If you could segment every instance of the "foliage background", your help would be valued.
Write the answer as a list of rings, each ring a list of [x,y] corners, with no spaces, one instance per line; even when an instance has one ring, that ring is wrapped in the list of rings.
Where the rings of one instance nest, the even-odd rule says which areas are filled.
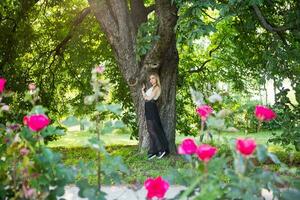
[[[283,131],[272,140],[283,145],[293,144],[298,147],[300,139],[299,133],[300,71],[300,2],[295,0],[288,1],[282,0],[275,1],[265,0],[207,0],[203,1],[193,0],[174,0],[179,10],[179,17],[176,29],[177,35],[177,45],[180,58],[177,97],[177,132],[186,135],[195,135],[199,121],[194,112],[195,107],[190,97],[189,87],[193,87],[208,96],[210,91],[223,92],[226,97],[231,109],[237,113],[239,117],[234,120],[237,128],[255,131],[256,125],[254,119],[248,119],[247,115],[252,112],[250,99],[254,91],[263,91],[266,80],[273,80],[276,92],[274,109],[278,110],[279,120],[263,128],[276,129],[281,126]],[[115,103],[120,103],[125,111],[121,116],[122,120],[131,127],[132,137],[137,137],[137,129],[134,112],[129,91],[125,86],[123,78],[119,71],[112,51],[99,25],[92,15],[87,15],[82,23],[76,24],[75,18],[89,5],[83,0],[39,0],[5,0],[0,2],[0,50],[0,74],[8,79],[8,88],[17,92],[16,95],[7,100],[14,105],[11,109],[18,110],[19,115],[10,116],[12,120],[19,120],[28,106],[22,97],[27,88],[28,83],[34,82],[40,87],[41,103],[48,108],[52,119],[60,119],[69,114],[80,116],[91,113],[90,108],[83,108],[83,97],[92,94],[89,82],[89,73],[92,67],[101,63],[106,65],[106,76],[114,85],[111,95],[111,100]],[[143,25],[139,31],[137,54],[142,57],[155,39],[155,31],[156,24],[154,15],[149,15],[149,21]],[[290,80],[292,88],[295,92],[295,101],[291,102],[287,97],[288,90],[281,85],[286,78]],[[216,85],[220,81],[229,85],[229,91],[220,91]],[[272,28],[268,29],[262,22],[262,17]],[[254,9],[259,8],[261,16]],[[147,4],[154,3],[147,0]],[[240,124],[247,124],[246,128]]]

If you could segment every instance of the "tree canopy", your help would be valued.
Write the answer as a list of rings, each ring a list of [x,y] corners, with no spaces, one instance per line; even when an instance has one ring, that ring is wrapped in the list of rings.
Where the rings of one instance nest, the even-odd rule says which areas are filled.
[[[190,85],[202,91],[207,90],[207,85],[213,86],[220,81],[231,84],[234,91],[245,92],[264,84],[268,80],[273,80],[276,88],[276,102],[284,108],[284,112],[292,114],[286,120],[293,123],[294,136],[299,139],[299,121],[300,83],[300,2],[296,0],[206,0],[202,1],[194,0],[171,0],[178,7],[178,20],[175,28],[176,36],[176,43],[179,55],[179,67],[176,102],[177,106],[177,129],[185,133],[193,128],[186,122],[187,118],[192,124],[196,122],[197,118],[191,115],[193,107],[189,92]],[[22,95],[30,82],[35,82],[41,89],[41,102],[49,108],[50,114],[59,118],[68,113],[80,115],[89,113],[88,108],[82,108],[84,96],[90,94],[90,70],[96,64],[102,63],[106,65],[106,76],[115,84],[112,100],[122,104],[125,111],[122,119],[132,126],[137,137],[137,128],[133,104],[130,95],[130,91],[118,66],[118,62],[103,30],[96,19],[91,13],[90,4],[84,0],[59,1],[55,0],[5,0],[0,2],[0,50],[0,74],[8,79],[8,88],[17,92],[14,108],[21,110],[26,105],[22,100]],[[139,26],[138,30],[135,53],[138,61],[146,58],[153,45],[160,37],[157,33],[159,18],[150,11],[146,21]],[[282,83],[284,79],[289,79],[296,96],[296,104],[286,98],[287,92]],[[150,9],[161,1],[143,1],[145,8]],[[129,9],[134,10],[135,1],[128,1]]]

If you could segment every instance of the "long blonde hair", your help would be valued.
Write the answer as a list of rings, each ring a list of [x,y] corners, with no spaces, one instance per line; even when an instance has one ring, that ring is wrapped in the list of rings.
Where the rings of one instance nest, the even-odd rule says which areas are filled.
[[[157,99],[161,94],[161,85],[159,76],[156,72],[152,72],[149,74],[149,78],[150,76],[154,76],[156,80],[156,85],[153,87],[156,87],[157,85],[159,92],[158,90]]]
[[[152,72],[149,74],[149,78],[150,76],[154,76],[156,80],[156,84],[161,90],[161,85],[159,76],[156,72]]]

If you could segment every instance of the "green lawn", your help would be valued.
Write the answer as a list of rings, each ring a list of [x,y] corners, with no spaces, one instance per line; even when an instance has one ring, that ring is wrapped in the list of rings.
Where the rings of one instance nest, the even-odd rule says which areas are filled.
[[[51,147],[82,147],[87,146],[88,142],[88,139],[96,135],[94,135],[87,131],[69,131],[63,136],[58,140],[56,141],[49,142],[48,146]],[[135,140],[130,140],[130,136],[127,134],[123,134],[111,133],[109,134],[101,135],[101,139],[105,142],[106,145],[137,145],[139,141]]]
[[[74,130],[76,131],[69,131],[57,141],[50,142],[48,145],[50,147],[82,147],[87,146],[88,142],[88,139],[92,137],[94,135],[87,131],[78,131]],[[130,140],[130,135],[128,134],[112,133],[109,134],[101,135],[101,139],[105,142],[106,145],[137,145],[138,141],[134,139]],[[271,136],[271,132],[267,131],[262,131],[262,132],[246,134],[241,132],[231,133],[222,133],[221,135],[221,139],[227,138],[228,140],[241,137],[248,137],[253,138],[260,144],[266,144],[268,140]],[[193,138],[197,141],[199,140],[199,136],[196,137],[180,135],[176,135],[176,143],[179,144],[185,137]],[[269,145],[273,148],[280,148],[282,147],[276,146],[272,145]],[[216,135],[216,141],[218,141],[218,137]]]
[[[186,169],[190,167],[189,163],[184,160],[182,156],[177,155],[164,157],[163,159],[154,159],[150,161],[147,160],[147,155],[138,153],[138,147],[135,145],[114,145],[107,147],[107,150],[111,155],[116,156],[121,156],[123,161],[125,165],[129,170],[129,174],[122,176],[122,182],[129,184],[133,184],[137,183],[140,184],[144,182],[148,177],[155,177],[168,174],[172,169],[177,168],[182,168]],[[97,156],[96,151],[90,148],[82,147],[65,148],[63,147],[54,147],[53,150],[62,154],[63,156],[63,160],[66,165],[76,165],[80,161],[88,162],[91,161],[95,161]],[[88,178],[91,182],[96,183],[96,176],[92,176]]]
[[[139,154],[137,145],[115,145],[107,147],[107,151],[114,156],[121,156],[123,161],[125,165],[129,170],[129,175],[122,175],[122,182],[126,184],[136,184],[140,185],[149,177],[165,176],[170,175],[170,172],[175,169],[189,170],[191,166],[182,156],[178,155],[167,156],[162,159],[155,159],[148,161],[146,155],[147,154]],[[90,148],[86,147],[74,147],[70,148],[62,147],[54,147],[53,150],[62,154],[64,163],[72,166],[78,164],[79,161],[89,162],[90,161],[94,161],[97,159],[96,155],[97,155],[96,151]],[[293,161],[288,153],[282,151],[273,152],[279,157],[279,159],[283,162],[291,166],[297,167],[300,163],[300,153],[296,153],[293,157]],[[266,164],[266,165],[269,170],[273,170],[277,171],[279,168],[279,166],[270,162]],[[96,184],[96,176],[89,176],[90,182]],[[227,152],[224,152],[228,150],[223,148],[217,153],[220,155]]]
[[[138,141],[134,140],[130,140],[128,134],[121,134],[114,133],[101,136],[101,137],[106,144],[108,152],[116,156],[122,156],[125,164],[130,169],[130,174],[123,177],[122,180],[126,183],[142,183],[148,177],[154,177],[166,174],[175,168],[188,169],[190,166],[180,155],[168,156],[160,160],[156,159],[148,161],[145,154],[140,154],[138,151]],[[67,134],[56,141],[50,142],[48,146],[52,148],[56,151],[62,153],[63,157],[64,163],[68,165],[76,165],[80,160],[88,162],[89,161],[96,160],[96,151],[90,148],[86,147],[88,140],[92,135],[90,132],[69,131]],[[300,162],[300,153],[297,152],[292,155],[282,149],[282,147],[271,145],[271,149],[280,159],[282,161],[292,166],[299,166]],[[263,144],[267,142],[271,134],[270,132],[264,132],[254,133],[246,135],[240,132],[238,133],[223,133],[221,140],[225,138],[228,139],[242,137],[248,137],[255,138],[258,143]],[[181,142],[186,136],[178,136],[176,140],[177,144]],[[268,165],[268,168],[279,168],[275,165]],[[90,179],[93,182],[97,181],[93,175]],[[222,144],[219,153],[222,154],[226,148],[222,150]],[[216,142],[218,146],[218,140],[216,137]],[[194,139],[198,140],[198,136]]]

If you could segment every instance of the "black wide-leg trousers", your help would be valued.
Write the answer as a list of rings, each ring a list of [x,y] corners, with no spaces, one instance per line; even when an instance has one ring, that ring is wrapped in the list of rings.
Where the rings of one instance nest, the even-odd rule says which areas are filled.
[[[150,138],[150,147],[148,153],[149,154],[155,154],[159,152],[166,151],[168,154],[169,150],[168,141],[166,137],[166,135],[163,129],[158,110],[156,103],[156,101],[152,100],[150,101],[146,101],[145,104],[145,114],[146,118],[147,128]]]

